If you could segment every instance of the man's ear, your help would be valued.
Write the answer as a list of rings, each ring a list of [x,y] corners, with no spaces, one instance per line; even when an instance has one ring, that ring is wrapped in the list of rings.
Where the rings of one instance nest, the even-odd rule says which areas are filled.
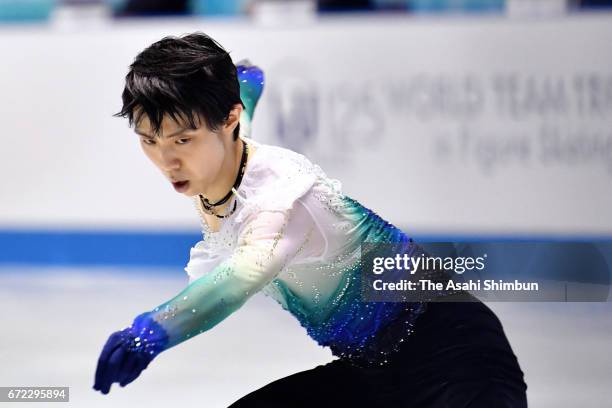
[[[229,133],[233,132],[235,128],[238,124],[240,119],[243,108],[241,104],[236,104],[229,113],[224,125],[224,130]]]

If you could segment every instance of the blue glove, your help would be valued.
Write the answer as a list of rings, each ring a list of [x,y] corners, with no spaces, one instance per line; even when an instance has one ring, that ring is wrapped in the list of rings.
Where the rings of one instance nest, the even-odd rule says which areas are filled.
[[[164,350],[168,338],[164,330],[159,324],[149,317],[147,312],[136,318],[132,325],[120,331],[114,332],[109,338],[103,348],[98,361],[93,389],[108,394],[113,383],[117,381],[122,388],[136,379],[140,374],[159,353]]]

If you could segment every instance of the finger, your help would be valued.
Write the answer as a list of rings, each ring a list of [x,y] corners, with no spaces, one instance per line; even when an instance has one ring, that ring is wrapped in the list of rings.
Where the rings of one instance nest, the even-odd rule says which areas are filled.
[[[122,383],[121,386],[125,386],[133,381],[137,378],[138,378],[142,371],[148,367],[150,360],[146,358],[139,356],[139,357],[136,364],[133,368],[132,370]]]
[[[121,336],[120,332],[115,332],[111,334],[104,346],[99,359],[103,360],[107,360],[115,349],[121,344]]]
[[[100,390],[104,379],[108,376],[108,358],[104,359],[100,358],[98,362],[96,370],[95,377],[94,389]],[[113,348],[111,352],[115,351],[119,346]]]
[[[98,360],[95,376],[94,389],[101,390],[102,379],[106,377],[108,368],[108,361],[109,357],[121,344],[119,341],[119,337],[114,334],[112,334],[104,347]]]
[[[122,387],[125,380],[131,373],[138,363],[135,353],[129,352],[125,356],[124,362],[117,377],[117,380]]]
[[[123,347],[118,347],[109,358],[107,367],[106,374],[102,379],[101,386],[101,392],[107,395],[110,390],[112,383],[116,381],[116,377],[120,368],[126,352]]]

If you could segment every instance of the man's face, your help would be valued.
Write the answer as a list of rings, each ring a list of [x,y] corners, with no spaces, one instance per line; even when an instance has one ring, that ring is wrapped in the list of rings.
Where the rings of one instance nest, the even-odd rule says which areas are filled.
[[[163,119],[159,135],[155,135],[147,115],[142,115],[142,118],[135,128],[135,132],[139,134],[141,147],[149,159],[159,168],[162,173],[173,185],[177,192],[190,196],[205,194],[220,173],[225,154],[229,154],[223,139],[228,137],[220,131],[210,131],[201,119],[198,129],[190,129],[187,125],[178,123],[166,114]]]

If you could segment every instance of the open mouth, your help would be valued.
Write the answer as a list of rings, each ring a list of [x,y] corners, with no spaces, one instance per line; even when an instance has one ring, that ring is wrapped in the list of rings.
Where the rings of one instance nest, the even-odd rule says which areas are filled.
[[[187,188],[189,183],[190,182],[187,180],[175,182],[172,183],[176,191],[181,192],[185,191]]]

